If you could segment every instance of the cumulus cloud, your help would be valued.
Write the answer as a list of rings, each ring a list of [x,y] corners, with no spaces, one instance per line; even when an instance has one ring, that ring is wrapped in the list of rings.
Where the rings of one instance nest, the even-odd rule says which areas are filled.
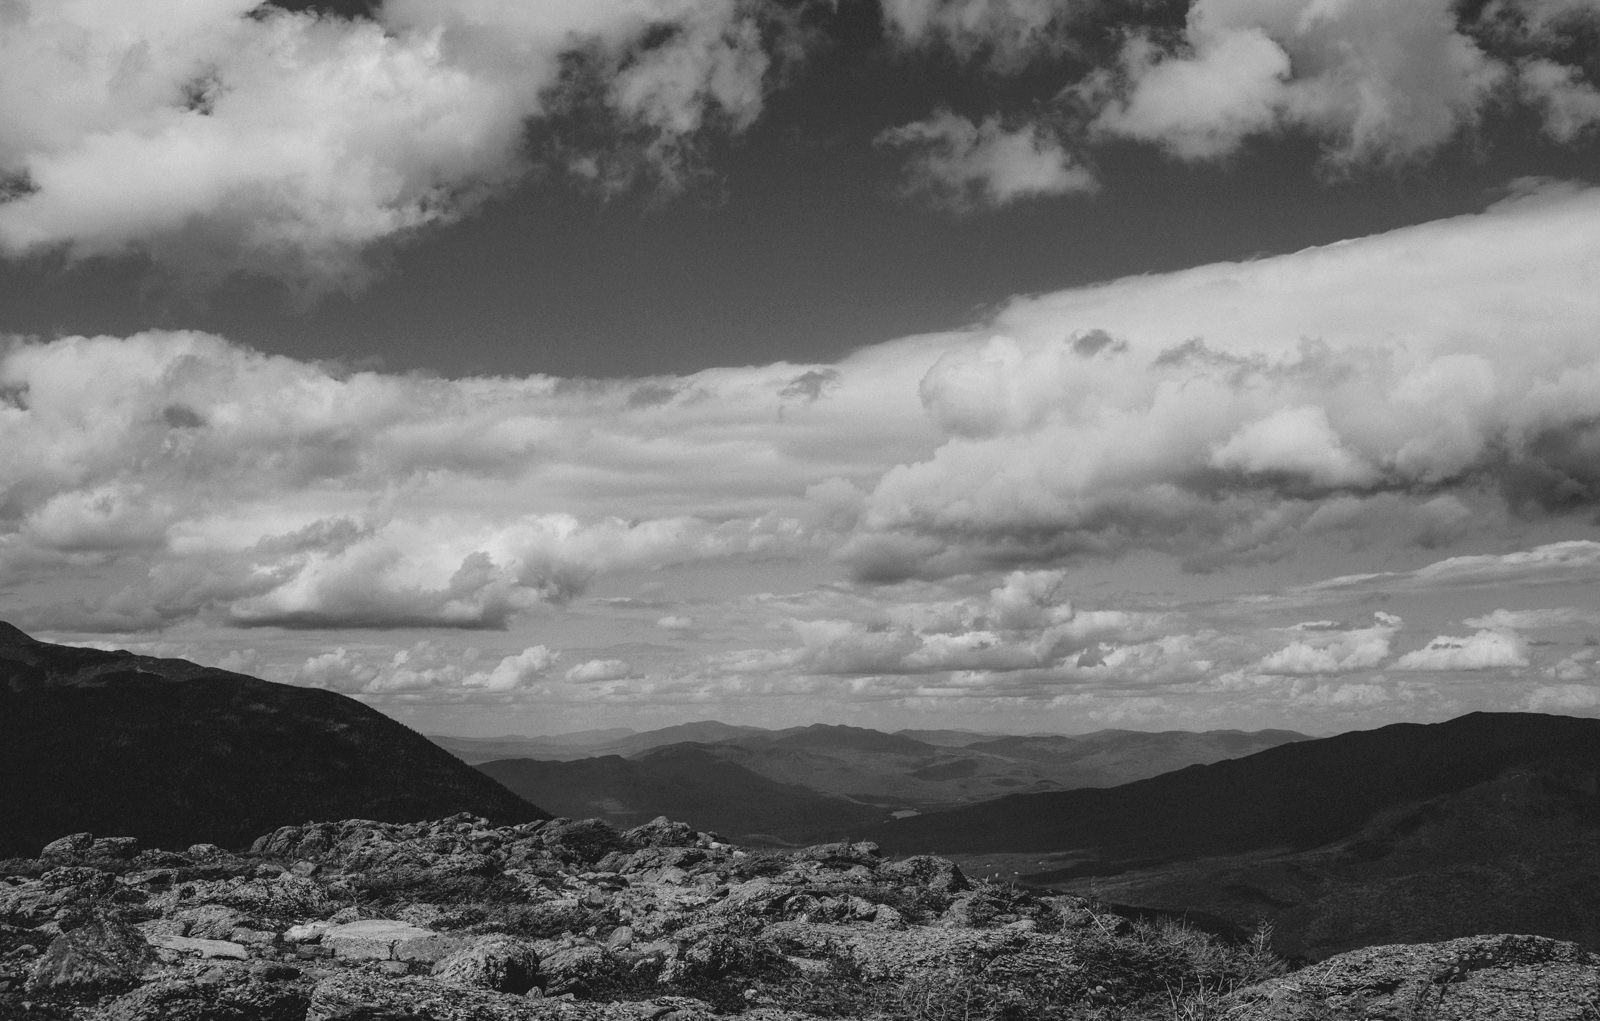
[[[1117,69],[1102,73],[1079,89],[1102,104],[1092,126],[1098,132],[1157,143],[1183,159],[1210,159],[1230,154],[1251,136],[1285,128],[1303,128],[1329,139],[1329,156],[1336,163],[1410,158],[1438,147],[1475,119],[1489,94],[1507,73],[1503,64],[1483,52],[1461,28],[1448,0],[1424,0],[1403,4],[1369,0],[1330,5],[1304,0],[1196,0],[1189,10],[1182,45],[1170,50],[1148,34],[1137,34],[1126,44]]]
[[[1424,647],[1401,656],[1394,664],[1394,669],[1424,671],[1477,671],[1528,666],[1526,641],[1515,632],[1503,630],[1480,630],[1467,637],[1437,636]]]
[[[157,629],[202,614],[249,626],[501,628],[530,607],[566,603],[600,574],[722,558],[801,555],[817,541],[806,489],[842,475],[871,476],[884,464],[925,449],[931,435],[909,384],[898,399],[882,385],[885,374],[902,371],[872,351],[835,366],[710,370],[685,379],[582,383],[545,377],[454,380],[364,372],[258,354],[205,334],[154,332],[127,338],[68,338],[48,343],[12,341],[0,349],[0,388],[13,397],[0,410],[0,557],[11,574],[79,563],[146,565],[142,580],[123,569],[110,590],[33,609],[37,624],[123,630]],[[791,387],[809,371],[825,381],[828,399],[793,405]],[[633,400],[644,385],[678,396],[647,402]]]
[[[949,111],[941,111],[930,118],[885,131],[876,139],[880,145],[910,151],[905,192],[956,211],[1005,206],[1026,199],[1095,191],[1096,180],[1045,126],[1031,123],[1007,129],[996,116],[977,123]]]
[[[1262,659],[1255,669],[1264,674],[1333,674],[1367,670],[1379,666],[1389,656],[1392,642],[1402,623],[1401,619],[1391,614],[1378,613],[1372,626],[1361,628],[1346,629],[1300,627],[1295,629],[1306,634]]]
[[[759,114],[768,61],[749,7],[734,0],[619,0],[567,5],[523,5],[474,0],[394,0],[377,6],[372,18],[347,19],[234,0],[203,4],[147,0],[95,0],[86,3],[12,5],[0,14],[0,180],[12,181],[0,202],[0,253],[14,256],[61,249],[74,258],[141,253],[175,273],[202,280],[237,271],[276,276],[308,290],[359,286],[370,270],[367,249],[458,220],[527,171],[523,122],[542,115],[563,81],[564,59],[581,50],[600,68],[605,106],[621,123],[646,132],[648,153],[672,179],[676,156],[710,122],[740,131]]]
[[[567,681],[580,684],[589,684],[627,679],[634,674],[632,666],[625,661],[618,659],[592,659],[576,665],[569,669],[565,675]]]
[[[543,645],[532,646],[488,664],[477,648],[453,651],[434,641],[422,641],[390,653],[379,650],[357,650],[343,646],[305,659],[289,678],[297,683],[376,698],[437,699],[451,700],[498,699],[538,693],[532,687],[546,677],[560,655]]]
[[[1218,266],[1016,301],[988,323],[944,346],[917,388],[928,415],[948,438],[931,457],[887,470],[860,502],[852,535],[839,554],[863,580],[925,577],[1150,549],[1175,553],[1200,570],[1289,552],[1291,536],[1394,528],[1426,547],[1459,540],[1485,511],[1484,490],[1499,495],[1499,513],[1563,515],[1600,502],[1599,361],[1589,325],[1600,320],[1600,302],[1578,268],[1600,257],[1589,228],[1600,224],[1600,195],[1538,189],[1486,213],[1252,263]],[[1112,356],[1081,358],[1072,339],[1100,329],[1127,346]]]
[[[1077,608],[1067,596],[1066,576],[1061,571],[1014,571],[984,594],[937,600],[909,599],[857,604],[836,601],[815,611],[815,616],[790,618],[788,625],[800,644],[777,650],[752,650],[721,657],[716,664],[720,673],[779,671],[793,675],[828,675],[844,677],[903,676],[912,687],[932,683],[961,686],[963,674],[972,686],[1028,688],[1051,683],[1050,671],[1078,665],[1118,669],[1131,657],[1150,654],[1140,646],[1168,640],[1159,633],[1170,621],[1161,613]]]

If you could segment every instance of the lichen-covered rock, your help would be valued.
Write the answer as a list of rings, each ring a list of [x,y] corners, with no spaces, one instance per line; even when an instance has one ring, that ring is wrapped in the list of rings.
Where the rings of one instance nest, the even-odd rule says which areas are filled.
[[[186,925],[185,935],[206,939],[225,939],[237,928],[250,925],[251,918],[237,909],[218,904],[203,904],[178,910],[169,917]]]
[[[608,824],[598,819],[579,820],[558,819],[547,822],[538,832],[538,839],[546,848],[567,860],[582,864],[595,864],[611,852],[625,849],[626,845],[621,834]]]
[[[540,948],[540,984],[545,993],[553,995],[569,992],[582,994],[594,992],[611,984],[628,971],[628,965],[625,960],[605,947],[591,943],[576,943]]]
[[[122,996],[103,1008],[95,1021],[303,1021],[309,1000],[308,991],[303,985],[271,980],[240,970],[228,972],[212,972],[183,978],[173,977],[159,979]]]
[[[506,993],[523,993],[534,986],[539,973],[539,956],[533,947],[525,941],[510,936],[487,936],[437,962],[431,972],[435,979],[446,984]]]
[[[693,828],[684,823],[671,820],[664,816],[659,816],[649,822],[623,832],[622,838],[630,846],[640,848],[681,848],[694,846],[699,836]]]
[[[940,893],[954,893],[969,890],[972,884],[956,864],[946,859],[929,855],[917,855],[902,860],[883,862],[876,870],[881,877]]]
[[[129,988],[137,983],[142,972],[155,961],[154,952],[141,934],[125,921],[111,913],[96,911],[80,924],[56,937],[31,968],[26,987],[32,993],[57,992],[113,991]]]
[[[546,1019],[550,1013],[535,1001],[477,989],[468,989],[418,977],[387,979],[355,972],[347,972],[324,979],[314,987],[305,1015],[305,1021],[532,1021]]]
[[[88,849],[94,843],[94,835],[89,832],[81,832],[61,837],[48,843],[41,850],[39,856],[40,860],[56,860],[76,857]]]
[[[1370,1018],[1426,1018],[1430,1021],[1580,1021],[1600,1016],[1600,957],[1571,943],[1529,935],[1483,935],[1430,944],[1378,946],[1345,953],[1289,975],[1238,992],[1227,1016],[1238,1021],[1351,1021]]]
[[[63,1021],[701,1021],[718,1015],[748,1021],[790,1021],[960,1009],[986,1016],[1147,1018],[1213,1015],[1223,992],[1248,986],[1223,1005],[1230,1021],[1335,1021],[1426,1016],[1443,1021],[1581,1018],[1596,1006],[1600,961],[1569,945],[1528,937],[1482,937],[1433,946],[1376,948],[1255,986],[1282,966],[1196,932],[1109,917],[1079,899],[969,881],[955,864],[929,855],[889,862],[870,844],[829,843],[797,851],[740,850],[666,819],[621,834],[601,822],[568,820],[503,828],[466,815],[406,824],[349,820],[284,827],[257,842],[258,853],[126,851],[84,835],[66,840],[47,862],[26,861],[0,880],[0,1017]]]

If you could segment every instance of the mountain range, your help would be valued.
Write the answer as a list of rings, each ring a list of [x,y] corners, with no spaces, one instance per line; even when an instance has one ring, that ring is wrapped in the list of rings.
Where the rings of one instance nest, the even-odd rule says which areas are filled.
[[[1008,856],[1019,865],[1048,854],[1055,867],[1021,874],[1023,881],[1086,893],[1116,904],[1202,916],[1247,929],[1263,917],[1273,923],[1286,950],[1315,958],[1377,941],[1420,940],[1486,931],[1525,931],[1595,944],[1600,938],[1600,792],[1600,721],[1538,714],[1476,713],[1443,723],[1398,725],[1280,746],[1245,757],[1187,768],[1115,788],[1014,796],[968,807],[886,822],[866,834],[895,853],[934,852],[959,856]]]
[[[200,841],[233,847],[277,826],[350,816],[402,822],[468,810],[504,824],[546,818],[549,814],[451,756],[415,732],[349,697],[330,691],[280,684],[182,661],[38,642],[9,624],[0,623],[0,836],[0,855],[36,853],[43,842],[77,831],[133,836],[147,842],[179,847]]]
[[[1196,763],[1245,754],[1306,737],[1290,731],[1137,732],[1113,729],[1080,736],[1009,736],[956,732],[890,733],[859,727],[818,724],[775,730],[705,721],[590,742],[561,736],[532,739],[433,739],[528,799],[564,814],[597,816],[625,826],[662,813],[748,841],[804,842],[835,838],[897,814],[909,814],[980,802],[1010,793],[1114,785]],[[557,754],[480,758],[490,751],[532,752],[542,748]]]
[[[1478,713],[1437,724],[1401,724],[1314,740],[1284,731],[1141,734],[1117,730],[1073,737],[895,733],[822,725],[774,730],[705,723],[643,734],[612,731],[568,736],[568,746],[587,750],[629,741],[632,752],[548,761],[509,758],[473,767],[367,706],[334,692],[279,684],[177,660],[43,643],[0,623],[0,856],[37,853],[46,840],[86,831],[178,847],[203,842],[236,847],[279,826],[346,818],[410,821],[468,812],[504,824],[549,817],[549,812],[636,824],[663,813],[741,842],[779,844],[863,837],[896,854],[931,852],[955,858],[973,875],[1005,874],[1027,885],[1085,896],[1128,913],[1176,914],[1231,933],[1271,922],[1280,949],[1309,960],[1368,945],[1506,931],[1600,943],[1600,721],[1538,714]],[[1130,782],[973,799],[1032,768],[1060,777],[1159,772]],[[1158,772],[1164,764],[1202,756],[1213,760]]]

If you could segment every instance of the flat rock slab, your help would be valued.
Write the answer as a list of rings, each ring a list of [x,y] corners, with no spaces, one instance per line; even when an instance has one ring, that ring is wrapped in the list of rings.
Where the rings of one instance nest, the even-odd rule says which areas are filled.
[[[327,929],[322,935],[322,945],[331,948],[338,958],[357,960],[387,960],[400,959],[396,953],[398,946],[416,941],[434,940],[442,935],[438,932],[394,920],[380,919],[369,919],[346,923]],[[447,951],[431,959],[447,956]]]
[[[204,958],[245,960],[249,956],[246,947],[239,943],[222,940],[189,937],[166,934],[147,935],[147,939],[153,946],[183,953],[192,953]]]

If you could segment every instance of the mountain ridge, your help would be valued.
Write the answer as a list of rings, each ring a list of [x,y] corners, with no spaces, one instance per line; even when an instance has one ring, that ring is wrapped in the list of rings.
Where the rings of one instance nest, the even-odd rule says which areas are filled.
[[[354,816],[395,820],[470,810],[507,823],[549,816],[401,724],[341,693],[277,683],[182,660],[45,643],[7,624],[0,632],[0,793],[0,854],[26,852],[52,836],[78,831],[112,832],[170,845],[204,842],[233,846],[266,828],[318,818]]]

